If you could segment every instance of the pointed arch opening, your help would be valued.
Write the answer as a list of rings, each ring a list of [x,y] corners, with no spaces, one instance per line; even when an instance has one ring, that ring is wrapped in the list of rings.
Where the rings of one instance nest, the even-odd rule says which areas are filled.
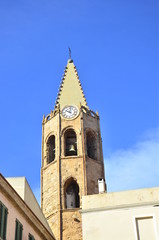
[[[48,138],[47,145],[47,164],[48,164],[55,160],[55,137],[56,136],[52,135]]]
[[[72,178],[70,179],[69,179],[65,185],[65,208],[69,209],[78,208],[80,207],[80,202],[79,191],[79,187],[76,181]]]
[[[90,158],[97,160],[97,143],[95,134],[90,130],[91,131],[87,131],[86,135],[87,151],[87,156]]]
[[[77,139],[75,131],[73,129],[69,129],[65,132],[64,136],[65,142],[65,156],[77,156]]]

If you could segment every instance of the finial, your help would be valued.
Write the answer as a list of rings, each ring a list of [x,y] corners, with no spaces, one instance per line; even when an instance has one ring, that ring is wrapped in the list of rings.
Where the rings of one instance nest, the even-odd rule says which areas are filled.
[[[69,58],[71,61],[71,50],[69,46]]]
[[[73,61],[71,58],[71,50],[69,46],[69,56],[68,63],[72,63]]]

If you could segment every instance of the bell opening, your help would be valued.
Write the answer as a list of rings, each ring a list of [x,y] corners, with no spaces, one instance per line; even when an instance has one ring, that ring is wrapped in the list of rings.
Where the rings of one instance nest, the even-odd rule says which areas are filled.
[[[67,132],[66,130],[65,137],[65,156],[76,156],[77,154],[77,146],[76,135],[74,131],[72,130],[68,130]]]

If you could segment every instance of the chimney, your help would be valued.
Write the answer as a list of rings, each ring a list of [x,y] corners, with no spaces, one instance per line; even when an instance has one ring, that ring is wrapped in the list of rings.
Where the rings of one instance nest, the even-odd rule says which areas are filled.
[[[106,186],[105,179],[103,178],[99,178],[98,181],[98,187],[100,195],[101,193],[105,193],[106,191]]]

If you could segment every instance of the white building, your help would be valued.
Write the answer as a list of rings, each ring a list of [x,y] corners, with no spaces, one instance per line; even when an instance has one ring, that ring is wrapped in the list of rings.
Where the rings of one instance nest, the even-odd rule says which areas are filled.
[[[110,193],[106,193],[87,196],[83,196],[82,201],[82,220],[83,240],[159,240],[159,188],[151,188],[147,189],[143,189],[128,191]]]

